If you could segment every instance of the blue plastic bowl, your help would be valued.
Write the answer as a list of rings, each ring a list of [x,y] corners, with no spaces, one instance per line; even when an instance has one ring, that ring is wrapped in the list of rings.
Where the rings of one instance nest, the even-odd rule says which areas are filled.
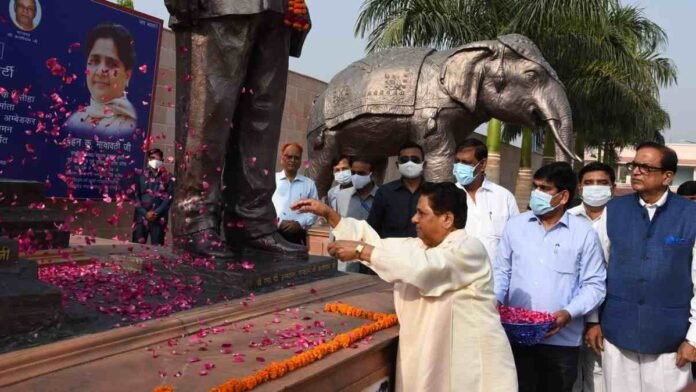
[[[545,335],[551,328],[554,323],[553,321],[540,324],[516,323],[511,323],[501,322],[511,343],[526,346],[532,346],[541,343],[544,339]]]

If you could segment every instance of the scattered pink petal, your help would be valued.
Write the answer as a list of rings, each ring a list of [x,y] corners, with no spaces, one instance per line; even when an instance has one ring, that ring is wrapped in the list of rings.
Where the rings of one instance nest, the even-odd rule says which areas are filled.
[[[204,363],[204,367],[206,370],[210,370],[214,368],[215,368],[215,364],[209,362],[205,362],[207,363]]]
[[[199,375],[202,376],[206,376],[208,375],[208,371],[206,370],[201,370],[200,372],[199,370]]]
[[[144,74],[148,72],[147,71],[148,68],[146,64],[143,65],[142,65],[137,69],[141,70],[139,71]]]
[[[188,360],[189,363],[195,363],[200,361],[200,358],[196,357],[190,357]]]
[[[317,294],[317,290],[313,288],[310,288],[310,294]]]
[[[259,362],[263,363],[264,361],[265,363],[265,358],[263,357],[256,357],[256,361]]]

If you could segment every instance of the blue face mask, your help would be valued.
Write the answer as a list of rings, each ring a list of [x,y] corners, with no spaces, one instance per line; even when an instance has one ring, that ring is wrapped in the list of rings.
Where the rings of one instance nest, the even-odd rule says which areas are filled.
[[[536,189],[532,191],[529,203],[531,209],[536,216],[542,216],[547,214],[553,211],[561,205],[559,204],[552,207],[550,203],[552,199],[561,194],[559,193],[553,196]]]
[[[455,163],[453,167],[453,174],[460,185],[466,186],[472,183],[478,175],[474,175],[475,170],[480,162],[473,166],[461,163]]]

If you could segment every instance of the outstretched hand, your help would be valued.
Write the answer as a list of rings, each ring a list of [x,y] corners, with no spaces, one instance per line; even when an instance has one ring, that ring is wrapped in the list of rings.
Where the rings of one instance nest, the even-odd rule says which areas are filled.
[[[318,216],[326,218],[328,214],[331,210],[329,206],[316,199],[303,199],[296,202],[291,205],[291,209],[296,212],[301,213],[312,213]]]

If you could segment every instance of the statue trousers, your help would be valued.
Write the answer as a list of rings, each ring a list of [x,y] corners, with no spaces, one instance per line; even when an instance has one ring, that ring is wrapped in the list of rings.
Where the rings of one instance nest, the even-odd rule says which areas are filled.
[[[200,20],[196,26],[176,31],[177,87],[175,146],[177,185],[172,217],[172,228],[174,236],[184,235],[207,229],[219,230],[221,221],[228,227],[242,228],[251,239],[277,231],[276,216],[271,197],[275,190],[275,167],[287,81],[290,28],[283,23],[283,15],[270,11],[250,15],[232,15]]]

